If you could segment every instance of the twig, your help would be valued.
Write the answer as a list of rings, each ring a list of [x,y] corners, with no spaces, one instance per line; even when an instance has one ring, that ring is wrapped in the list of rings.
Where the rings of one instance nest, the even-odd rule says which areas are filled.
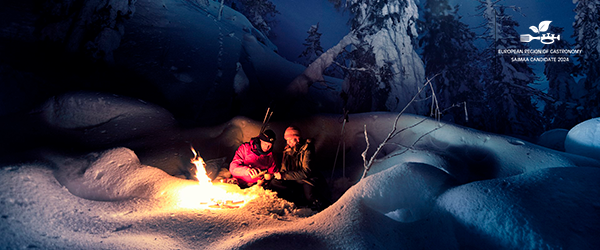
[[[362,178],[361,179],[366,175],[366,173],[370,167],[371,166],[367,165],[367,158],[366,160],[368,150],[370,146],[370,143],[369,143],[367,131],[366,124],[364,126],[364,134],[366,142],[366,147],[362,154],[361,155],[363,159],[365,171]]]
[[[431,80],[440,74],[437,74],[430,79],[426,80],[428,81],[421,87],[420,87],[418,91],[406,105],[396,117],[391,130],[381,144],[377,148],[374,153],[368,161],[367,163],[366,156],[369,147],[367,130],[366,129],[366,124],[364,127],[364,131],[365,137],[367,141],[367,147],[361,155],[363,157],[364,165],[364,171],[361,179],[365,178],[373,163],[376,157],[389,140],[397,135],[396,131],[397,129],[398,122],[400,118],[411,104],[415,101],[420,94],[427,86],[432,84]]]
[[[389,158],[404,154],[406,152],[411,149],[414,149],[414,146],[426,136],[436,131],[445,125],[443,125],[425,133],[415,140],[411,146],[406,146],[399,144],[397,144],[405,148],[405,150],[399,153],[389,154],[391,155],[386,156],[386,158]]]

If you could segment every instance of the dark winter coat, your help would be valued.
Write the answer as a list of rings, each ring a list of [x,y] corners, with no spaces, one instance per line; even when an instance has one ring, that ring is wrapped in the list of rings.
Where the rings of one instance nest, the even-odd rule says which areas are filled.
[[[276,172],[276,165],[273,157],[272,152],[262,152],[258,138],[253,138],[250,142],[244,143],[238,148],[230,165],[229,169],[232,176],[236,178],[241,186],[255,184],[262,177],[251,178],[248,172],[248,168],[255,168],[261,171],[266,170],[268,174]]]
[[[311,158],[314,151],[314,146],[309,138],[303,142],[301,140],[299,147],[293,148],[286,146],[283,153],[281,168],[280,172],[283,180],[302,180],[307,179],[314,176],[311,167]]]

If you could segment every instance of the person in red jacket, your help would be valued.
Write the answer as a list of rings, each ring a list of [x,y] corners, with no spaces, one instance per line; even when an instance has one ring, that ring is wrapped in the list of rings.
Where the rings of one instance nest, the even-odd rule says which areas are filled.
[[[276,165],[272,152],[272,146],[276,139],[276,135],[272,130],[268,129],[260,133],[258,137],[252,138],[250,142],[243,143],[237,150],[229,167],[229,170],[232,176],[237,179],[239,186],[243,188],[250,187],[263,179],[264,176],[266,179],[273,174],[277,172]]]

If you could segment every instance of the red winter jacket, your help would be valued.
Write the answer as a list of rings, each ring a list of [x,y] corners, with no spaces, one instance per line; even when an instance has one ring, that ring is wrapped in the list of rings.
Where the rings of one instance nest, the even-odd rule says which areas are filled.
[[[257,138],[245,143],[244,143],[238,148],[230,165],[229,170],[233,177],[237,178],[240,185],[250,185],[255,183],[262,177],[251,178],[248,172],[248,168],[255,168],[261,171],[267,170],[267,173],[273,174],[272,173],[276,172],[276,165],[273,157],[272,152],[260,154],[262,151],[258,149],[260,143]]]

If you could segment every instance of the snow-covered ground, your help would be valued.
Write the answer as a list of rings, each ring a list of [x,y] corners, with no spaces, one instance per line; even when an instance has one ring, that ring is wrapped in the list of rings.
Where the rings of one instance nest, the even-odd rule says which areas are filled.
[[[79,92],[56,97],[29,116],[39,131],[55,134],[59,130],[64,141],[78,141],[79,149],[32,147],[29,151],[32,160],[21,159],[21,163],[2,163],[0,178],[0,247],[7,249],[34,248],[53,249],[245,249],[282,247],[288,249],[383,249],[396,248],[460,249],[469,248],[492,249],[593,249],[600,246],[600,197],[600,163],[593,159],[552,150],[509,137],[485,133],[411,115],[401,116],[398,128],[408,128],[390,140],[366,177],[350,188],[332,205],[320,213],[298,208],[258,187],[244,190],[224,184],[229,191],[249,196],[247,204],[241,208],[215,209],[181,205],[185,188],[199,186],[198,182],[174,176],[188,165],[191,158],[190,143],[207,161],[232,156],[237,145],[255,135],[262,124],[240,116],[220,126],[189,129],[179,128],[164,109],[142,101],[119,96]],[[364,170],[360,154],[366,147],[363,129],[366,124],[370,144],[369,157],[390,130],[396,113],[366,113],[351,115],[345,131],[346,175],[355,183]],[[291,122],[302,128],[307,137],[314,138],[323,173],[328,177],[340,136],[341,125],[336,116],[320,115],[302,120],[273,122],[270,127],[280,135]],[[17,138],[34,132],[27,130],[11,136]],[[280,151],[284,144],[280,139],[274,146]],[[106,149],[85,152],[89,148]],[[339,170],[334,179],[340,179]]]
[[[129,18],[97,19],[119,24],[98,34],[88,33],[90,45],[112,56],[113,64],[143,77],[122,79],[94,78],[111,72],[97,72],[85,78],[58,65],[43,65],[44,70],[57,72],[53,82],[34,70],[20,72],[21,68],[3,65],[3,115],[19,110],[35,96],[44,96],[42,85],[66,80],[80,84],[110,84],[109,93],[121,93],[128,85],[139,98],[146,91],[157,91],[164,99],[159,107],[154,101],[96,92],[68,92],[53,97],[31,112],[2,117],[0,128],[0,244],[1,249],[39,248],[44,249],[253,249],[257,248],[316,249],[596,249],[600,247],[600,199],[598,149],[597,118],[571,130],[546,134],[539,142],[551,149],[514,138],[481,132],[405,113],[398,121],[399,133],[384,146],[365,178],[360,180],[364,171],[362,154],[369,143],[368,159],[394,126],[396,113],[374,113],[352,114],[341,136],[342,118],[332,114],[306,115],[310,113],[341,111],[340,79],[327,79],[328,86],[315,85],[296,103],[287,103],[289,96],[282,95],[288,84],[305,68],[281,58],[272,44],[249,26],[244,17],[226,7],[218,20],[218,5],[213,1],[141,1],[106,1],[117,6],[104,12],[102,1],[89,1],[88,11],[47,26],[45,31],[63,41],[82,39],[57,32],[64,26],[93,24],[100,13],[125,15]],[[269,125],[281,137],[274,145],[277,154],[283,149],[282,133],[288,125],[296,125],[316,143],[315,162],[328,180],[336,202],[322,212],[316,213],[277,198],[275,194],[255,187],[243,190],[223,183],[204,188],[190,176],[191,146],[207,161],[209,173],[214,176],[218,167],[227,165],[237,147],[259,133],[261,121],[230,114],[246,114],[261,118],[272,100],[282,101]],[[14,11],[10,29],[2,29],[3,38],[33,39],[35,15],[27,11],[28,1],[1,12]],[[196,197],[222,189],[246,197],[244,207],[211,209],[196,201]],[[182,127],[174,116],[188,112],[186,118],[207,127]]]

